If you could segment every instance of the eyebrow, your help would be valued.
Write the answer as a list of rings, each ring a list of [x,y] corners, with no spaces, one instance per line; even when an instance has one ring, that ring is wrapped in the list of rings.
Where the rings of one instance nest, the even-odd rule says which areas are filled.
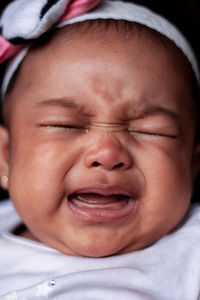
[[[91,116],[92,115],[88,108],[86,106],[76,102],[71,99],[65,98],[60,98],[56,99],[52,98],[54,99],[48,99],[39,101],[35,104],[35,108],[46,107],[50,107],[59,106],[65,108],[77,110],[80,113],[87,116]]]
[[[179,118],[178,113],[173,110],[166,108],[162,106],[156,105],[148,105],[144,107],[143,107],[137,112],[136,119],[146,118],[144,117],[149,116],[157,115],[161,114],[167,116],[175,120],[176,122]]]
[[[78,103],[71,99],[67,98],[55,98],[51,99],[47,99],[39,101],[35,104],[35,108],[41,107],[54,106],[60,106],[64,108],[67,108],[76,110],[83,115],[90,117],[94,115],[89,110],[89,108],[82,104]],[[134,119],[141,119],[146,117],[149,116],[157,115],[161,114],[169,117],[175,120],[176,122],[179,118],[178,113],[173,110],[170,109],[159,105],[155,105],[152,104],[144,106],[138,110],[136,110],[136,115]]]

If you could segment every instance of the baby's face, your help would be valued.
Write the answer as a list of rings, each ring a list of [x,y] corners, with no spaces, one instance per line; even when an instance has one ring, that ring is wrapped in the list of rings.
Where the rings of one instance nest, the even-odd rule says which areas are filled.
[[[110,43],[108,37],[92,39],[89,33],[84,37],[80,37],[69,42],[60,34],[50,42],[48,46],[31,52],[24,61],[15,86],[9,97],[11,102],[10,121],[10,140],[8,165],[10,194],[16,208],[29,229],[32,237],[66,254],[97,257],[131,252],[148,246],[173,229],[184,216],[189,206],[196,169],[194,168],[195,160],[194,138],[195,130],[192,101],[187,84],[187,75],[176,66],[177,60],[171,56],[162,48],[149,40],[144,44],[144,40],[137,35],[128,45],[114,37]]]

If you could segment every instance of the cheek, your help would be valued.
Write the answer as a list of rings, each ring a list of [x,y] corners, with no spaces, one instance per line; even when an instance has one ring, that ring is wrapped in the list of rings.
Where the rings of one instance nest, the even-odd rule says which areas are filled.
[[[146,178],[147,183],[153,181],[157,182],[157,190],[161,186],[168,186],[169,184],[175,188],[180,186],[183,191],[185,187],[187,189],[191,186],[192,178],[192,142],[178,142],[180,141],[174,142],[173,141],[168,143],[154,144],[153,143],[141,148],[137,156],[138,158],[138,162],[141,166],[141,170]]]
[[[144,179],[145,185],[143,201],[141,203],[141,215],[145,216],[151,223],[160,225],[166,223],[163,227],[174,226],[184,215],[189,205],[192,193],[191,162],[190,156],[188,152],[184,151],[178,147],[170,150],[170,151],[157,148],[149,149],[142,157],[140,161],[141,170]]]
[[[66,192],[65,177],[77,159],[79,151],[74,146],[73,151],[69,150],[73,147],[68,142],[44,141],[40,141],[36,138],[33,137],[32,140],[28,139],[25,139],[17,144],[13,143],[12,148],[16,150],[12,151],[10,165],[10,195],[16,205],[27,207],[34,209],[39,208],[42,214],[42,210],[48,213],[53,212],[67,191]],[[38,208],[38,203],[40,204]]]

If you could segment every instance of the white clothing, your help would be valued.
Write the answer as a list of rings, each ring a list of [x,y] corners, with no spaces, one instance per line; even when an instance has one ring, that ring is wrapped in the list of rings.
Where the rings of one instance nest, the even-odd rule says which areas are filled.
[[[9,200],[0,204],[0,300],[40,300],[44,299],[65,300],[142,300],[146,299],[169,300],[195,300],[200,299],[199,295],[200,291],[200,206],[192,206],[181,226],[146,249],[123,255],[115,256],[104,258],[94,258],[76,257],[65,255],[40,243],[16,236],[11,233],[12,229],[21,221]]]

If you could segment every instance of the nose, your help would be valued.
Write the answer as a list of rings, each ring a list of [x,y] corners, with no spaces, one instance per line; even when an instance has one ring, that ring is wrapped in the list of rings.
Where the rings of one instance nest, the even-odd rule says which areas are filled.
[[[84,162],[86,167],[89,168],[101,168],[107,170],[112,170],[121,169],[125,170],[130,168],[132,164],[132,158],[130,154],[127,149],[123,146],[121,144],[119,140],[112,136],[108,136],[103,138],[101,138],[92,145],[87,152],[84,158]]]

